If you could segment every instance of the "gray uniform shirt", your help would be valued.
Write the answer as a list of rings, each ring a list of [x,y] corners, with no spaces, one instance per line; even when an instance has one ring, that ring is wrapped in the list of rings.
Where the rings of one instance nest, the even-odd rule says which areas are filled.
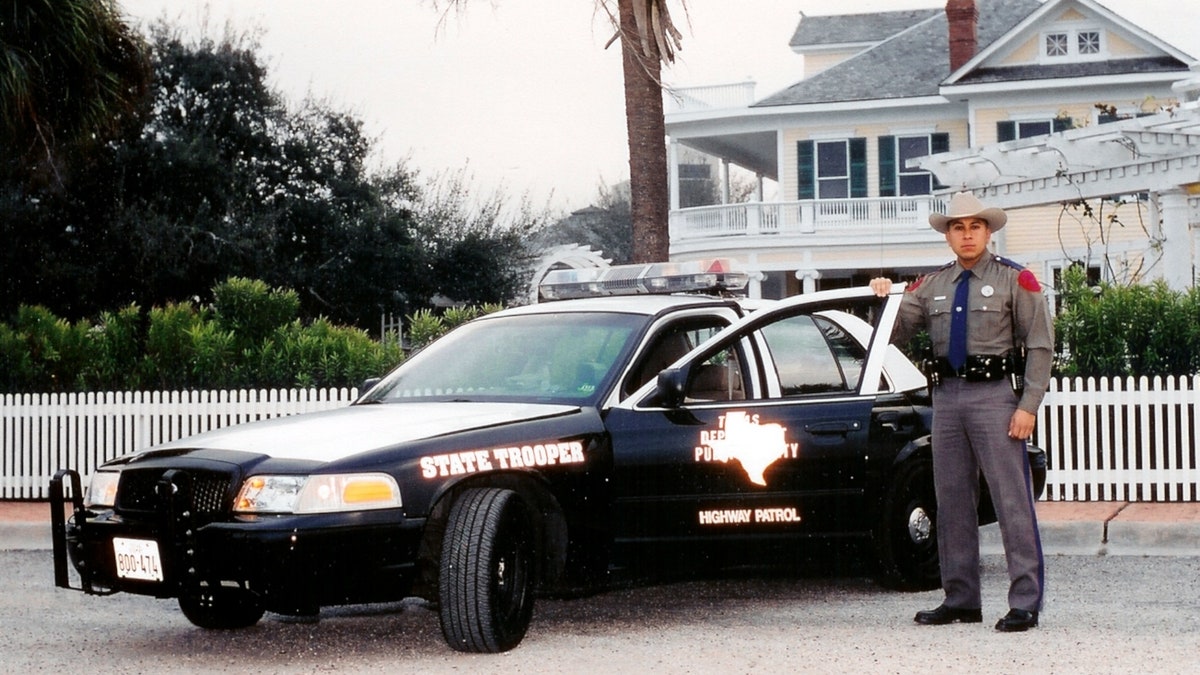
[[[987,254],[973,266],[969,292],[967,332],[967,353],[973,355],[1004,355],[1023,342],[1027,351],[1024,392],[1018,404],[1019,409],[1036,414],[1049,383],[1054,349],[1053,328],[1047,302],[1032,272],[994,254]],[[951,316],[956,285],[963,269],[957,261],[931,273],[909,286],[902,302],[892,342],[904,343],[922,329],[928,329],[935,356],[946,357],[948,350]]]

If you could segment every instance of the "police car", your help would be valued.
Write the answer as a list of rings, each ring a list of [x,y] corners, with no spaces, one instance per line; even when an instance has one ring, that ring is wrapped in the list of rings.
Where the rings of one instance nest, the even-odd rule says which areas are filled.
[[[785,562],[823,540],[859,540],[882,584],[922,590],[939,584],[930,448],[930,412],[925,378],[888,340],[901,297],[876,298],[866,287],[754,302],[730,296],[747,281],[724,261],[552,272],[541,289],[548,302],[498,312],[461,326],[410,358],[349,407],[220,429],[113,460],[95,470],[85,493],[78,472],[61,470],[52,483],[55,584],[96,594],[123,592],[176,599],[186,618],[202,628],[227,629],[253,625],[267,612],[314,616],[325,606],[424,598],[437,608],[444,637],[452,649],[497,653],[517,646],[529,627],[535,595],[604,588],[619,571],[697,561],[709,569]],[[1031,449],[1034,467],[1045,467],[1039,450]],[[1034,469],[1039,492],[1045,469]],[[717,294],[684,293],[702,287]]]

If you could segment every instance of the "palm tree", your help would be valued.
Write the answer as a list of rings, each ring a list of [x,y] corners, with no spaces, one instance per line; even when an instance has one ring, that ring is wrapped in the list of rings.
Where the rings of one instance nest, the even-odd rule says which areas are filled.
[[[631,184],[632,241],[635,262],[666,261],[669,253],[669,197],[661,75],[661,64],[672,62],[681,37],[671,21],[666,0],[618,0],[618,29],[622,47],[624,87]]]
[[[61,185],[60,167],[73,149],[85,148],[103,141],[129,119],[149,86],[151,72],[142,41],[122,20],[113,0],[6,0],[0,10],[0,147],[0,171],[44,178]]]
[[[595,0],[598,9],[606,13],[617,31],[611,41],[621,41],[631,188],[632,244],[634,262],[666,261],[669,253],[669,197],[661,75],[661,64],[673,62],[675,52],[680,48],[681,36],[671,19],[667,0],[614,0],[599,0]],[[461,10],[470,0],[434,0],[434,4]],[[685,0],[679,0],[681,6],[686,10]]]

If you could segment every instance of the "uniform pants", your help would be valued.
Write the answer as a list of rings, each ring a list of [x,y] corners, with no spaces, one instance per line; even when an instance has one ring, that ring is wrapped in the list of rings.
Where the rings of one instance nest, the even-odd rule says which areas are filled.
[[[934,391],[934,406],[932,446],[937,506],[937,531],[942,583],[948,607],[971,609],[981,608],[979,530],[977,511],[980,497],[979,472],[986,478],[1000,526],[1010,582],[1008,598],[1009,608],[1036,611],[1041,609],[1044,578],[1044,563],[1034,507],[1028,459],[1024,441],[1009,438],[1007,431],[1018,400],[1007,380],[988,382],[967,382],[959,378],[946,378]]]

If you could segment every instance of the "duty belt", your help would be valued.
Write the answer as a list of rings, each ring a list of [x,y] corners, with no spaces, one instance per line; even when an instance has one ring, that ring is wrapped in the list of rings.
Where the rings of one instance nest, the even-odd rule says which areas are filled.
[[[939,385],[944,378],[961,378],[968,382],[983,382],[994,381],[1002,379],[1010,373],[1009,360],[1008,355],[968,355],[965,363],[961,368],[955,369],[944,356],[936,358],[929,365],[927,376],[934,385]]]

